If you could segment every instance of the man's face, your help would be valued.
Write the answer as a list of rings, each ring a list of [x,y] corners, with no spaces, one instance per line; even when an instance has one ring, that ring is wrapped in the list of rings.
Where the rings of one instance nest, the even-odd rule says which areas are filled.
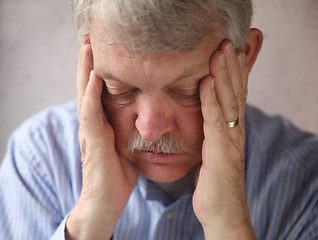
[[[92,33],[90,37],[94,59],[94,70],[105,82],[103,102],[109,120],[115,132],[116,149],[122,156],[134,163],[142,174],[153,181],[162,182],[170,182],[181,178],[188,173],[191,168],[201,163],[201,151],[203,138],[202,119],[199,95],[199,83],[202,78],[209,74],[209,62],[211,54],[217,49],[222,39],[220,38],[208,39],[203,42],[194,50],[189,52],[170,54],[166,53],[154,54],[148,54],[127,52],[114,44],[109,44],[103,39],[94,34],[94,30],[99,31],[95,24],[92,29]],[[132,153],[128,148],[129,143],[138,136],[147,141],[155,141],[162,138],[162,136],[175,139],[167,145],[168,151],[154,145],[146,149],[142,147]],[[176,142],[180,148],[170,148],[168,147]]]

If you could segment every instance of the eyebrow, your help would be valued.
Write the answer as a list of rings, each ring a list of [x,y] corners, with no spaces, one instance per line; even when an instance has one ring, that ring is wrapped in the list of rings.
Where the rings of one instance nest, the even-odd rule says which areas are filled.
[[[114,80],[124,84],[128,84],[128,85],[130,84],[126,82],[117,77],[112,74],[108,72],[103,72],[105,71],[98,72],[98,70],[94,69],[97,75],[104,80],[107,79]],[[188,78],[196,74],[195,73],[195,72],[187,69],[179,76],[178,76],[172,80],[172,83],[168,85],[172,85],[177,83],[184,79]],[[200,77],[199,76],[198,80],[203,78],[204,77],[208,75],[205,75]]]
[[[121,82],[125,83],[123,82],[125,81],[123,81],[111,74],[112,73],[102,71],[100,72],[95,68],[94,70],[95,72],[100,78],[105,79],[110,79],[115,80]]]

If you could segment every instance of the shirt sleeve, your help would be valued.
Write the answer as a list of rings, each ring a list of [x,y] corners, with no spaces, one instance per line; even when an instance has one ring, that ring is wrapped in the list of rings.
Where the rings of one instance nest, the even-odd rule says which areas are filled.
[[[0,172],[0,239],[49,239],[63,219],[58,210],[58,206],[55,200],[57,200],[52,190],[52,186],[46,180],[47,177],[41,169],[41,165],[39,160],[39,156],[33,153],[29,145],[28,136],[23,136],[27,139],[21,142],[20,140],[22,136],[18,134],[11,139],[8,147],[7,152],[2,164]],[[43,161],[46,159],[40,159]]]
[[[49,239],[52,240],[65,240],[65,236],[66,224],[67,219],[69,216],[69,214],[67,214],[67,215],[60,224],[54,233],[54,235]]]
[[[0,170],[0,239],[64,239],[65,224],[69,213],[77,202],[81,187],[80,181],[81,172],[79,163],[77,163],[78,153],[76,142],[77,134],[76,136],[77,129],[76,125],[72,119],[66,124],[57,121],[50,123],[41,114],[40,118],[33,118],[22,125],[19,129],[14,132],[9,141],[6,154],[2,163]],[[61,119],[68,119],[64,115]],[[74,148],[70,143],[74,144]]]

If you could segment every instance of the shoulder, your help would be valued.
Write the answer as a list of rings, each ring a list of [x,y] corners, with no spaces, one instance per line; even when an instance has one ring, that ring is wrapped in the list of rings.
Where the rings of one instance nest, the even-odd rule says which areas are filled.
[[[58,133],[65,132],[64,134],[67,134],[67,130],[77,130],[78,126],[77,107],[76,101],[70,102],[62,105],[54,106],[50,107],[32,116],[23,122],[20,127],[17,128],[12,135],[11,139],[12,138],[16,141],[24,141],[28,139],[30,140],[39,137],[39,135],[43,135],[42,137],[52,138],[58,137]]]
[[[77,104],[75,100],[62,105],[54,106],[48,108],[32,116],[24,122],[23,122],[21,126],[15,130],[10,139],[9,146],[14,151],[24,157],[29,156],[25,159],[29,161],[33,161],[33,164],[38,165],[45,160],[50,161],[61,161],[72,156],[70,155],[79,149],[78,142],[78,137],[77,133],[79,124],[77,114]]]
[[[318,198],[318,136],[298,129],[291,123],[283,117],[275,115],[270,116],[253,107],[248,106],[246,113],[246,183],[247,197],[251,211],[251,215],[255,231],[259,238],[278,239],[295,239],[286,237],[301,232],[309,233],[313,225],[304,224],[310,220],[312,211],[317,204]]]
[[[81,163],[80,159],[81,155],[77,136],[78,128],[77,110],[76,102],[71,102],[66,104],[51,107],[31,117],[27,120],[14,132],[10,138],[6,154],[0,169],[0,195],[4,196],[0,200],[0,212],[4,212],[2,219],[0,216],[0,223],[10,225],[12,215],[18,216],[18,223],[21,223],[21,231],[27,231],[31,229],[39,230],[39,223],[34,216],[40,216],[43,221],[41,224],[47,226],[48,231],[53,231],[76,203],[81,191]],[[13,228],[11,234],[17,234]]]
[[[52,106],[32,116],[22,123],[13,133],[9,141],[9,148],[11,145],[11,150],[22,152],[21,154],[30,156],[28,157],[34,160],[39,159],[39,154],[43,160],[53,150],[55,151],[65,147],[62,147],[71,143],[77,143],[78,120],[77,113],[77,106],[76,102],[70,102],[62,105]]]
[[[10,138],[5,158],[3,162],[3,168],[11,169],[15,169],[21,178],[28,179],[32,176],[38,179],[35,181],[43,182],[52,189],[56,189],[56,184],[60,184],[64,185],[68,182],[77,181],[77,179],[69,179],[73,176],[80,177],[81,163],[80,159],[81,155],[78,139],[78,128],[79,126],[77,114],[77,103],[74,101],[61,105],[53,106],[38,113],[28,119],[18,128],[14,131]]]
[[[39,129],[44,128],[61,128],[66,127],[70,124],[78,124],[77,109],[77,105],[76,101],[72,101],[64,104],[50,107],[32,116],[22,123],[22,124],[16,131],[24,133],[31,133]]]
[[[260,153],[271,155],[279,156],[293,160],[295,164],[299,164],[303,167],[307,167],[318,172],[318,136],[314,134],[301,130],[296,127],[287,119],[278,115],[269,115],[252,106],[248,106],[246,112],[246,122],[247,153],[252,153],[253,149]]]

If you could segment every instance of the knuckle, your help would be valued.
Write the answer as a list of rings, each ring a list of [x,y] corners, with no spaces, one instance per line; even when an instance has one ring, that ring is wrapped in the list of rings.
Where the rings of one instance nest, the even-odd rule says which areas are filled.
[[[243,86],[238,92],[236,95],[239,102],[244,102],[244,104],[247,100],[247,90],[243,89],[245,88]]]
[[[80,126],[78,133],[78,137],[80,145],[83,145],[81,144],[85,145],[86,140],[85,142],[84,130],[82,126]]]
[[[236,99],[234,100],[233,100],[229,106],[229,109],[231,116],[235,116],[235,117],[239,115],[239,105]],[[234,120],[233,118],[232,120]]]
[[[239,152],[241,152],[241,144],[242,146],[241,141],[242,139],[238,137],[231,137],[231,141],[236,153]]]
[[[216,117],[215,115],[215,119],[214,124],[215,128],[222,131],[224,130],[224,126],[225,122],[223,116],[219,115],[217,115]]]
[[[210,133],[210,130],[213,129],[217,131],[218,132],[223,132],[225,129],[225,121],[223,117],[219,113],[218,115],[214,115],[213,118],[207,119],[204,122],[204,126],[203,124],[204,130],[205,134]]]
[[[244,89],[245,95],[247,99],[248,93],[248,89]]]
[[[80,119],[80,123],[82,126],[83,129],[87,124],[89,120],[89,119],[85,114],[81,114]]]
[[[228,75],[227,75],[223,77],[222,78],[222,79],[224,87],[228,88],[232,88],[232,84],[231,80],[230,80]]]

